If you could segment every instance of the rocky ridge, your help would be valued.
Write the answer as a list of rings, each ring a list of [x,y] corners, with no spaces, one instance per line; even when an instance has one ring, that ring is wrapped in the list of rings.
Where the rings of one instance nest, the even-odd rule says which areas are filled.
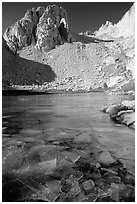
[[[116,24],[112,24],[112,23],[108,21],[107,20],[105,24],[101,26],[98,30],[94,32],[94,35],[102,38],[104,37],[108,37],[115,38],[122,37],[126,38],[129,37],[133,37],[135,34],[135,4],[133,4],[133,6],[128,10],[130,11],[127,11],[120,21]]]

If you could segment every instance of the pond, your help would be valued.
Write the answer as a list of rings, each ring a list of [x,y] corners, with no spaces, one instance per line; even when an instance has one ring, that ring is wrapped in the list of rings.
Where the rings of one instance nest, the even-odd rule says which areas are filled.
[[[63,94],[30,95],[18,96],[3,96],[2,111],[3,118],[2,123],[3,127],[2,128],[3,135],[2,139],[3,151],[3,201],[20,201],[19,196],[21,196],[21,199],[26,201],[31,195],[31,202],[33,199],[36,189],[41,188],[44,182],[47,182],[49,173],[53,170],[56,165],[61,163],[66,157],[70,161],[77,160],[79,156],[86,158],[90,156],[88,149],[101,148],[109,151],[116,157],[121,160],[130,172],[134,174],[135,168],[135,131],[123,125],[118,125],[111,121],[109,117],[102,112],[100,110],[106,106],[124,100],[132,100],[132,96],[124,95],[109,95],[106,93],[97,93],[85,93]],[[23,191],[17,192],[17,188],[15,191],[15,184],[18,189],[24,184]],[[27,187],[31,192],[24,198],[23,192],[28,192]],[[56,186],[58,186],[57,179],[56,181]],[[81,148],[80,144],[84,145]],[[34,187],[39,184],[39,186],[34,188]],[[50,201],[55,201],[53,200],[49,198]]]

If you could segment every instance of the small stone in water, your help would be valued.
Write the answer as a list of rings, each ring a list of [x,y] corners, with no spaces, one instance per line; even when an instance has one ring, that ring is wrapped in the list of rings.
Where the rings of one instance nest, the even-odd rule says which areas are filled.
[[[101,166],[98,162],[96,165],[96,168],[100,168]]]
[[[78,195],[81,191],[81,189],[78,183],[79,182],[74,182],[76,183],[73,183],[72,187],[69,192],[69,196],[73,196],[71,197]]]
[[[67,195],[63,192],[62,192],[59,197],[59,199],[57,199],[57,202],[65,202],[66,201]]]
[[[46,185],[51,192],[57,194],[58,195],[61,190],[61,188],[60,181],[56,180],[52,180],[54,181],[50,181],[46,183]]]
[[[58,167],[62,167],[66,166],[71,168],[72,165],[73,164],[65,159],[64,159],[58,162]]]
[[[126,185],[126,186],[122,192],[121,195],[121,199],[127,202],[135,202],[135,190],[132,186],[128,185]]]
[[[91,193],[88,197],[87,203],[88,202],[94,202],[98,199],[98,195]]]
[[[73,202],[88,202],[88,198],[85,194],[84,191],[81,191],[77,196],[73,198]]]
[[[96,172],[98,171],[91,173],[87,172],[86,175],[86,177],[91,179],[95,181],[96,180],[101,178],[101,176],[100,172]]]
[[[56,200],[57,196],[57,195],[51,192],[47,189],[45,187],[45,191],[43,188],[43,190],[39,190],[37,193],[39,198],[44,201],[49,202],[54,202]]]
[[[83,178],[83,173],[79,171],[75,171],[73,174],[73,175],[78,181]]]
[[[62,180],[61,178],[61,188],[62,192],[63,192],[67,193],[71,188],[72,187],[72,183],[68,182],[67,178],[65,181],[64,177]]]
[[[40,162],[39,164],[39,168],[43,168],[41,169],[45,168],[51,170],[56,168],[57,163],[57,159],[56,158],[48,161]]]
[[[132,174],[128,173],[127,172],[126,177],[124,182],[127,184],[133,185],[134,187],[135,183],[135,178]]]
[[[101,168],[101,172],[104,174],[106,171],[106,175],[107,174],[110,175],[108,174],[113,175],[117,175],[117,172],[114,171],[110,169],[106,168]]]
[[[121,178],[117,176],[110,176],[112,177],[108,177],[108,182],[110,183],[114,182],[115,183],[120,183],[121,182]]]
[[[119,184],[112,183],[111,186],[110,191],[112,192],[110,198],[111,196],[111,199],[117,202],[120,202],[120,195],[123,190],[124,190],[125,186],[123,183]]]
[[[73,169],[69,167],[68,169],[68,166],[64,166],[60,167],[56,166],[58,167],[50,174],[50,177],[58,179],[60,179],[67,176],[71,175],[73,173]]]
[[[53,145],[59,145],[61,143],[58,141],[53,141]]]
[[[93,188],[95,185],[95,184],[92,180],[88,180],[82,183],[83,187],[86,192],[90,192]]]
[[[106,151],[107,152],[102,152],[99,157],[99,162],[104,165],[108,165],[107,166],[115,162],[116,160],[112,157],[110,153]]]
[[[63,152],[62,153],[67,161],[72,162],[70,163],[74,163],[81,157],[76,153],[65,151]]]
[[[88,133],[84,133],[80,135],[75,137],[74,140],[74,142],[79,143],[79,142],[83,143],[87,143],[91,142],[91,138]]]
[[[97,179],[94,181],[97,186],[102,187],[106,184],[106,180],[102,179]]]

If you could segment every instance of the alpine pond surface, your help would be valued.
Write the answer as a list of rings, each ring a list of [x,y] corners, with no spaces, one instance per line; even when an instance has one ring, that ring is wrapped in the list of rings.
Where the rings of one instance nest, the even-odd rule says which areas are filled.
[[[99,93],[88,93],[82,94],[78,93],[72,94],[65,94],[25,96],[3,96],[3,187],[3,201],[59,201],[71,201],[75,202],[84,201],[134,201],[134,196],[134,130],[122,125],[118,125],[112,122],[109,117],[100,111],[103,107],[108,106],[113,103],[132,99],[132,96],[124,95],[111,95]]]

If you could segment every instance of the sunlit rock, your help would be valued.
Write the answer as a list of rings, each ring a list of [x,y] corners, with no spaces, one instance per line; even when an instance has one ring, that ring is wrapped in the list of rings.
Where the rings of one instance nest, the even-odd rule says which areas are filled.
[[[118,106],[117,105],[113,105],[111,106],[106,109],[106,113],[107,113],[111,116],[117,114],[119,109],[118,110]]]
[[[70,32],[70,28],[69,28],[67,15],[65,9],[62,8],[55,5],[51,6],[48,6],[43,14],[39,20],[39,22],[37,26],[37,30],[36,34],[37,40],[36,47],[41,50],[44,51],[48,51],[55,47],[56,45],[60,45],[64,43],[65,42],[71,42],[72,38]]]
[[[121,121],[122,123],[127,125],[128,126],[132,125],[135,121],[135,112],[131,110],[127,111],[121,111],[118,113],[118,117],[119,115],[121,117]]]
[[[28,10],[23,18],[15,23],[6,30],[3,36],[9,48],[14,52],[23,48],[24,47],[31,45],[36,45],[36,49],[37,48],[43,51],[48,51],[55,47],[56,45],[60,45],[64,43],[65,42],[72,42],[72,37],[70,33],[70,29],[68,24],[68,20],[66,12],[64,8],[54,5],[50,5],[45,8],[41,7],[36,8],[38,9],[33,8]]]
[[[105,24],[100,27],[98,31],[95,31],[94,35],[95,34],[97,36],[102,36],[106,37],[104,36],[114,37],[114,38],[123,36],[124,37],[130,37],[135,35],[135,4],[133,4],[133,6],[129,9],[131,10],[127,11],[120,21],[116,24],[113,25],[111,22],[107,21],[106,22]]]

